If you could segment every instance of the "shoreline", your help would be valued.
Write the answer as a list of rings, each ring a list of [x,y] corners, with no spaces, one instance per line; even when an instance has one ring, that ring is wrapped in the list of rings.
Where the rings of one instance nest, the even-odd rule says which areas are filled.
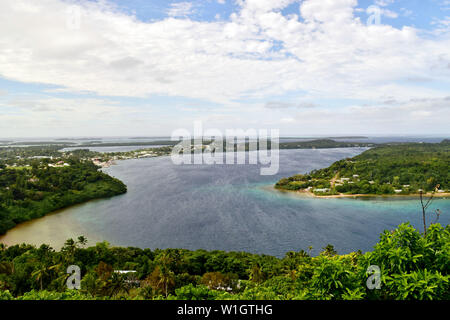
[[[83,206],[90,203],[94,203],[98,201],[102,201],[107,200],[111,198],[119,196],[124,194],[121,194],[109,197],[97,198],[90,199],[84,202],[77,203],[61,208],[52,211],[42,216],[32,219],[21,222],[17,224],[12,228],[7,230],[4,234],[0,234],[0,243],[5,244],[9,246],[21,243],[12,243],[10,238],[12,233],[21,233],[25,228],[25,230],[34,224],[52,217],[53,216],[58,216],[67,211],[79,207]],[[92,240],[100,242],[105,239],[96,239],[94,235],[88,234],[90,242]],[[60,249],[63,245],[63,243],[57,245],[55,241],[55,243],[47,243],[54,248],[58,248]],[[36,242],[31,244],[39,245],[40,243]],[[82,235],[86,236],[86,234],[78,234]],[[64,241],[68,239],[67,237]]]
[[[127,189],[125,192],[114,194],[88,198],[85,200],[72,202],[60,207],[52,209],[49,211],[41,214],[40,216],[25,220],[15,224],[12,228],[7,229],[4,233],[0,233],[0,243],[2,243],[2,239],[8,234],[8,232],[19,227],[35,221],[46,217],[50,215],[58,214],[70,208],[86,204],[92,202],[96,201],[105,200],[126,194],[128,191]]]
[[[420,194],[389,194],[385,195],[373,194],[349,194],[327,195],[317,195],[309,191],[304,190],[300,190],[294,191],[295,190],[278,189],[272,186],[271,189],[280,192],[284,192],[306,197],[322,199],[326,199],[353,198],[407,198],[413,198],[420,197]],[[434,194],[434,198],[443,198],[450,197],[450,193],[438,193]],[[429,198],[431,196],[430,192],[422,195]]]

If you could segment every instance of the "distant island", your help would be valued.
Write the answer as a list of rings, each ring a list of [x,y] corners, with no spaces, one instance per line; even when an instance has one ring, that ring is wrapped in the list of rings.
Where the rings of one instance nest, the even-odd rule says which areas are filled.
[[[161,140],[157,140],[159,141],[139,142],[104,142],[106,143],[100,142],[96,142],[84,143],[79,147],[112,147],[131,146],[158,146],[162,145],[167,146],[173,146],[179,143],[181,141]]]
[[[342,139],[369,139],[369,137],[365,136],[336,136],[334,137],[319,137],[321,138],[315,137],[282,137],[282,139],[287,140],[289,139],[290,140],[298,139],[303,140],[308,140],[327,139],[333,139],[337,140]]]
[[[330,138],[326,138],[322,139],[315,139],[304,141],[295,141],[279,143],[279,149],[290,149],[333,148],[362,147],[372,147],[376,145],[375,143],[359,142],[354,142],[336,141]],[[76,145],[71,145],[67,147],[82,149],[94,147],[119,147],[142,146],[157,146],[172,147],[180,143],[182,140],[171,141],[173,140],[155,140],[157,141],[131,142],[111,142],[91,141]],[[242,150],[241,146],[245,145],[245,150],[249,150],[249,142],[239,142],[233,141],[234,150],[238,149]],[[218,142],[218,140],[203,140],[202,143],[204,147],[209,146],[214,146],[213,142]],[[61,143],[44,143],[34,142],[29,145],[61,145]],[[223,147],[223,151],[227,151],[227,141],[225,138],[222,142]],[[271,148],[271,141],[267,140],[267,147]],[[194,145],[195,141],[193,139],[190,144]],[[285,139],[295,139],[293,138],[282,138]],[[24,145],[29,143],[19,143]],[[260,147],[259,142],[258,144],[258,150]],[[343,138],[334,138],[337,139],[345,139]]]
[[[281,190],[297,191],[316,196],[322,196],[342,197],[360,195],[412,195],[422,193],[436,192],[437,195],[449,195],[450,181],[449,171],[450,163],[450,140],[445,140],[440,143],[411,143],[378,145],[353,158],[344,159],[336,162],[327,168],[316,170],[309,173],[296,175],[288,178],[284,178],[276,183],[275,188]]]
[[[341,141],[341,142],[330,139],[317,139],[319,140],[304,141],[284,142],[279,145],[280,149],[311,149],[334,148],[345,148],[360,147],[358,148],[365,147],[372,147],[377,145],[374,143],[369,143],[363,142],[365,143],[355,142],[347,142]]]

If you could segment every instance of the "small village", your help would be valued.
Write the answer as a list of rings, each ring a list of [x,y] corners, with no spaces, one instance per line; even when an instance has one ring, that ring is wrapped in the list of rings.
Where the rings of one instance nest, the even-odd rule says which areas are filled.
[[[69,167],[68,159],[74,157],[84,161],[92,161],[97,167],[106,168],[116,164],[116,161],[134,159],[149,158],[169,155],[173,147],[166,147],[143,149],[124,152],[104,153],[91,151],[83,149],[68,151],[62,151],[54,155],[48,155],[48,151],[43,146],[39,155],[16,155],[13,150],[12,155],[0,159],[0,161],[4,161],[4,168],[17,169],[30,169],[32,166],[32,161],[39,161],[41,164],[46,162],[48,167],[57,168]]]

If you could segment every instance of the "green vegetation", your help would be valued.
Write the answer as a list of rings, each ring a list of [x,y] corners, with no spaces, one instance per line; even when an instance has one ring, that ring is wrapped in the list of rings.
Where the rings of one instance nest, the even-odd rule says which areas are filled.
[[[314,139],[316,140],[304,141],[300,141],[284,142],[279,144],[280,149],[300,149],[323,148],[334,148],[357,147],[370,147],[376,145],[372,143],[344,142],[335,141],[331,139]],[[126,146],[146,146],[157,145],[174,146],[180,143],[182,141],[159,140],[161,141],[143,142],[122,142],[100,143],[85,143],[79,147],[99,147]],[[203,140],[203,146],[209,145],[214,141],[207,140]],[[236,151],[238,145],[234,140],[233,144]],[[247,141],[245,144],[245,150],[248,150],[249,145]],[[269,148],[271,144],[270,139],[267,144]],[[226,143],[226,139],[222,142],[225,147]],[[195,141],[191,139],[191,144],[193,145]],[[226,150],[224,147],[224,151]]]
[[[40,146],[18,147],[19,146],[11,147],[0,147],[0,160],[4,161],[8,161],[13,164],[15,161],[28,158],[39,157],[61,157],[61,153],[58,150],[68,146],[66,145],[61,145],[59,146]]]
[[[329,139],[319,139],[317,140],[303,141],[299,141],[285,142],[279,143],[279,149],[314,149],[333,148],[368,147],[372,147],[376,145],[373,143],[343,142],[340,142]],[[234,150],[237,151],[238,149],[248,151],[250,147],[249,141],[244,143],[234,144]],[[257,141],[256,148],[257,150],[272,149],[272,144],[270,140],[266,141],[266,146],[261,145],[261,141]],[[226,139],[223,143],[224,147],[223,150],[226,151]],[[228,149],[232,149],[231,147]]]
[[[157,146],[161,145],[168,146],[173,146],[181,142],[180,141],[162,140],[156,140],[158,141],[144,142],[111,142],[107,143],[101,142],[100,143],[94,142],[84,143],[79,147],[103,147],[134,146]]]
[[[28,160],[28,164],[21,166],[11,166],[7,167],[4,163],[0,163],[0,234],[4,233],[19,223],[40,217],[55,210],[90,200],[118,195],[126,192],[126,187],[122,182],[103,173],[90,161],[81,161],[76,158],[66,158],[65,162],[61,161],[56,162],[49,159],[37,160]]]
[[[286,190],[309,190],[317,195],[362,194],[390,195],[395,194],[416,194],[421,191],[426,192],[434,191],[438,184],[440,193],[450,190],[450,177],[449,173],[450,161],[450,144],[448,139],[442,142],[435,144],[416,143],[406,144],[380,145],[367,151],[353,158],[338,161],[327,168],[313,171],[307,174],[301,174],[288,178],[282,179],[276,184],[276,188]]]
[[[64,142],[64,143],[53,141],[21,141],[19,142],[14,142],[9,144],[12,146],[50,146],[54,145],[58,146],[65,145],[72,145],[77,143],[71,142]]]
[[[45,244],[38,248],[28,245],[0,246],[0,299],[40,300],[123,299],[181,299],[186,300],[243,299],[362,300],[404,300],[431,299],[450,300],[449,280],[450,262],[450,228],[435,224],[430,226],[426,235],[422,235],[409,224],[402,224],[396,230],[384,232],[371,253],[354,252],[344,255],[337,255],[333,247],[329,244],[320,255],[313,257],[304,251],[288,252],[282,259],[271,256],[237,252],[172,249],[156,250],[133,248],[110,247],[105,241],[93,247],[85,248],[87,240],[81,236],[78,241],[68,240],[59,253]],[[78,265],[81,269],[81,290],[66,290],[66,270],[69,265]],[[380,289],[367,288],[368,266],[379,266],[381,273]],[[115,272],[115,270],[133,270],[136,272],[126,274]]]
[[[59,252],[46,245],[38,247],[24,244],[7,247],[0,243],[0,299],[37,300],[135,299],[173,299],[202,300],[225,299],[272,299],[333,300],[450,299],[450,227],[433,224],[427,228],[427,232],[422,235],[409,224],[403,224],[393,231],[385,231],[371,253],[355,252],[339,256],[330,244],[319,256],[313,257],[306,251],[288,252],[283,258],[239,252],[172,249],[159,250],[111,247],[105,242],[86,248],[86,239],[80,236],[76,242],[70,238]],[[172,147],[105,154],[84,150],[61,152],[61,146],[0,147],[0,235],[21,222],[42,216],[54,210],[92,199],[114,196],[126,192],[126,186],[121,182],[99,171],[95,164],[124,158],[163,155],[171,152]],[[292,190],[330,188],[321,194],[355,193],[393,194],[397,188],[403,187],[402,193],[413,193],[421,189],[431,192],[437,183],[443,191],[449,188],[449,158],[450,144],[447,139],[440,144],[409,144],[377,146],[356,157],[339,161],[327,168],[282,180],[276,184],[278,188]],[[325,140],[280,144],[281,148],[306,148],[364,146]],[[68,265],[79,265],[82,273],[81,290],[66,290],[67,270]],[[379,266],[381,273],[381,289],[367,289],[368,266]],[[132,270],[134,273],[120,273],[116,270]]]
[[[39,146],[35,145],[26,147],[12,146],[0,147],[0,235],[4,233],[19,223],[41,217],[53,211],[94,199],[109,197],[121,194],[126,192],[126,186],[120,181],[100,172],[98,168],[109,166],[116,160],[146,157],[156,157],[170,154],[172,147],[152,148],[127,152],[102,153],[81,149],[64,152],[60,150],[72,145],[66,143],[55,145],[51,144]]]
[[[150,156],[161,156],[168,155],[173,151],[173,146],[181,142],[179,141],[170,141],[166,141],[113,143],[102,143],[90,142],[79,145],[75,145],[70,142],[28,142],[29,146],[23,147],[12,144],[4,147],[0,147],[0,161],[11,165],[14,164],[28,163],[30,159],[55,158],[60,158],[75,157],[81,160],[94,159],[100,159],[102,162],[143,157],[143,155]],[[328,139],[318,140],[280,143],[279,149],[301,149],[324,148],[366,147],[370,147],[376,145],[371,143],[362,143],[338,142]],[[116,146],[149,146],[149,148],[142,149],[124,152],[110,152],[106,153],[90,151],[86,148],[95,147],[113,147]],[[202,151],[211,150],[216,151],[212,140],[203,141]],[[231,148],[235,151],[243,149],[249,150],[249,144],[248,142],[243,146],[234,142]],[[223,151],[227,151],[225,139],[223,142]],[[62,151],[66,148],[80,148],[70,151]],[[191,141],[191,153],[195,150],[193,145],[194,141]],[[266,147],[271,148],[271,143],[269,140]],[[162,147],[150,147],[157,145],[166,145]],[[259,143],[257,148],[260,148]]]
[[[361,147],[372,147],[376,145],[373,143],[346,142],[343,141],[341,142],[330,139],[320,139],[318,140],[294,142],[288,142],[280,143],[280,149],[311,149],[334,148],[340,148]]]
[[[335,140],[352,139],[369,139],[369,137],[363,136],[336,136],[334,137],[324,137],[321,139],[331,139]],[[297,140],[298,142],[299,138],[301,140],[311,140],[318,139],[315,137],[287,137],[283,136],[282,138],[285,140]]]
[[[104,158],[118,160],[146,157],[154,157],[170,155],[172,151],[173,147],[171,146],[164,146],[166,147],[149,148],[141,149],[130,151],[115,152],[101,153],[99,155],[100,158]],[[80,153],[81,150],[74,150]],[[88,152],[92,152],[93,151],[83,150]]]

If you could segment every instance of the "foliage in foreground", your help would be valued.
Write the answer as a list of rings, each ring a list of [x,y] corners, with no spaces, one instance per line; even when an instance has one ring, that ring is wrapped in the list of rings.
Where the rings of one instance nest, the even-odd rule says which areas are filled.
[[[77,242],[69,239],[59,253],[44,244],[38,248],[28,245],[2,246],[0,252],[0,299],[39,300],[122,299],[173,299],[196,300],[231,299],[303,299],[325,300],[374,299],[378,300],[395,299],[450,299],[449,280],[450,262],[450,228],[435,224],[431,225],[425,237],[408,224],[403,224],[393,231],[384,231],[373,251],[364,254],[356,252],[345,255],[337,255],[332,246],[328,245],[318,257],[312,257],[305,251],[287,253],[283,258],[239,252],[206,251],[202,250],[192,251],[179,249],[153,250],[147,249],[111,247],[106,243],[98,243],[95,247],[84,248],[87,239],[80,237]],[[67,290],[65,282],[67,278],[66,267],[74,264],[79,265],[82,271],[81,290]],[[367,270],[370,265],[377,265],[381,271],[381,289],[367,289],[366,282],[369,276]],[[119,274],[114,270],[136,270],[134,274]]]

